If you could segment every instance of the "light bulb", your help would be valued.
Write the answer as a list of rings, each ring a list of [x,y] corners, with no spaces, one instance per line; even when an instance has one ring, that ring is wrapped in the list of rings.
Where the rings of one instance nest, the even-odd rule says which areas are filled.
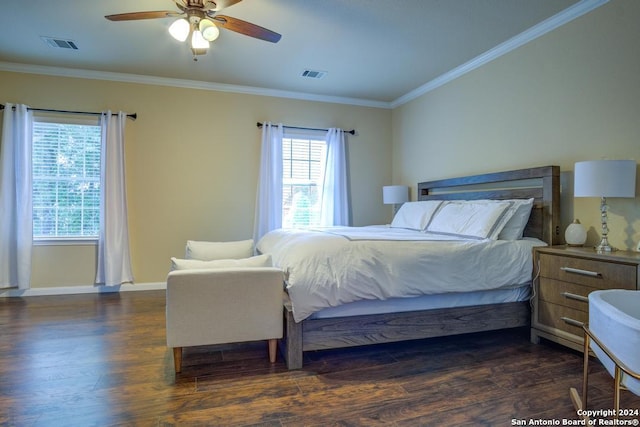
[[[187,20],[183,18],[177,20],[172,23],[168,30],[172,37],[179,41],[184,42],[187,38],[189,34],[190,26]]]
[[[219,30],[215,24],[211,21],[207,19],[202,19],[199,23],[199,29],[204,39],[211,42],[217,39],[219,35]]]
[[[198,30],[194,30],[192,35],[191,46],[194,49],[208,49],[209,47],[209,42],[203,38],[202,33]]]

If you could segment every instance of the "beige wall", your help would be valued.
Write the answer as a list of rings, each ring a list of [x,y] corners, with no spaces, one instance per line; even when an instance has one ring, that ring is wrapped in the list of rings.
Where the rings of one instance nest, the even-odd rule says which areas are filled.
[[[126,128],[126,174],[132,260],[136,284],[165,281],[171,256],[182,257],[186,239],[215,240],[247,239],[252,236],[260,147],[260,131],[256,126],[257,121],[269,121],[301,126],[355,128],[359,134],[348,137],[349,171],[353,225],[363,225],[388,222],[389,209],[381,202],[381,187],[391,182],[391,110],[259,96],[160,86],[0,72],[0,102],[25,103],[34,107],[88,111],[121,110],[138,113],[137,122],[128,121]],[[32,287],[91,285],[95,278],[96,246],[38,246],[34,247]]]
[[[588,244],[595,243],[600,232],[599,199],[572,199],[572,171],[575,162],[605,158],[640,160],[640,57],[638,48],[640,41],[640,2],[633,0],[613,0],[594,11],[462,77],[393,110],[393,182],[414,186],[419,181],[463,175],[554,164],[560,166],[563,173],[563,197],[562,210],[563,228],[576,216],[589,228]],[[634,248],[640,239],[640,199],[609,199],[610,209],[609,217],[611,244],[623,248]]]
[[[390,210],[381,203],[380,188],[389,183],[411,185],[414,199],[417,181],[551,164],[559,165],[563,173],[563,226],[576,216],[589,227],[589,243],[595,243],[599,230],[598,200],[572,198],[572,172],[575,161],[603,158],[640,159],[640,58],[637,47],[640,40],[640,2],[633,0],[613,0],[598,9],[446,85],[391,111],[382,109],[170,87],[0,72],[0,102],[22,102],[36,107],[96,111],[107,109],[138,112],[139,120],[127,123],[127,184],[132,256],[136,283],[164,282],[171,256],[181,256],[186,239],[232,240],[250,238],[253,225],[260,133],[254,123],[267,120],[302,126],[356,128],[359,136],[349,138],[350,182],[354,226],[388,222]],[[95,246],[35,246],[32,287],[91,285],[95,274]],[[636,199],[610,199],[611,244],[632,249],[640,239],[640,201]]]

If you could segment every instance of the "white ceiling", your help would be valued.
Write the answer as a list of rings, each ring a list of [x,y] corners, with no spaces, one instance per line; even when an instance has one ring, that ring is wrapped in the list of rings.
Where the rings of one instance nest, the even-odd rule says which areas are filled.
[[[245,0],[220,12],[282,33],[282,39],[276,45],[223,29],[208,53],[195,62],[187,45],[171,38],[167,31],[172,18],[112,23],[103,17],[109,14],[155,10],[177,10],[173,0],[55,0],[2,1],[0,17],[0,69],[30,70],[24,64],[69,69],[147,76],[234,86],[239,90],[259,89],[284,93],[292,92],[330,98],[335,97],[384,104],[392,103],[479,56],[525,32],[536,35],[536,28],[547,27],[552,29],[559,16],[573,16],[576,9],[588,7],[598,0]],[[47,36],[73,40],[79,49],[72,50],[49,47],[39,36]],[[304,68],[329,72],[323,79],[313,80],[300,77]]]

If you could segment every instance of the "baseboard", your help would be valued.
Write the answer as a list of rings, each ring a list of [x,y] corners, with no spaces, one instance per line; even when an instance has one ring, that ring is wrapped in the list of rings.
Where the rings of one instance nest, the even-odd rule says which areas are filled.
[[[0,298],[5,297],[17,297],[38,296],[61,295],[99,293],[125,292],[134,291],[162,290],[166,289],[166,282],[126,284],[116,286],[96,286],[92,285],[78,286],[50,287],[23,289],[10,288],[6,289],[0,289]]]

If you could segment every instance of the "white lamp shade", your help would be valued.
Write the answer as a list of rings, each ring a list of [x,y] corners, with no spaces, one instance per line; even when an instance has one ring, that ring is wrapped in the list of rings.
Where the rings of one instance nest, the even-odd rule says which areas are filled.
[[[198,30],[194,30],[192,34],[191,47],[194,49],[208,49],[209,47],[209,42],[203,38],[202,33]]]
[[[399,204],[404,203],[408,201],[408,187],[401,185],[394,185],[390,186],[383,186],[383,204]]]
[[[199,24],[199,29],[202,34],[203,38],[208,41],[211,42],[217,39],[220,33],[220,32],[216,25],[211,21],[207,19],[202,19]]]
[[[190,27],[189,23],[186,19],[182,18],[177,20],[172,23],[168,30],[172,37],[179,41],[184,42],[187,38],[190,31]]]
[[[618,197],[631,198],[635,197],[636,169],[636,162],[633,160],[598,160],[594,161],[585,161],[576,163],[574,173],[574,197]]]

